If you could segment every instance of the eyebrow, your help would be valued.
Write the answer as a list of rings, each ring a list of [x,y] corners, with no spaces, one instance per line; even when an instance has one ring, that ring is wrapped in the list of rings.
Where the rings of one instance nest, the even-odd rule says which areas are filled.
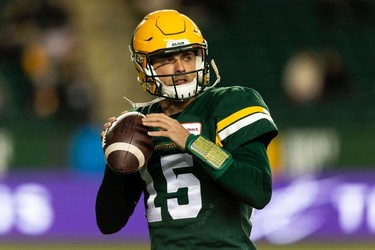
[[[196,54],[195,51],[191,50],[187,51],[185,51],[173,53],[167,54],[169,53],[163,54],[152,59],[151,60],[151,64],[154,64],[159,62],[165,59],[171,58],[177,55],[179,55],[183,56]]]

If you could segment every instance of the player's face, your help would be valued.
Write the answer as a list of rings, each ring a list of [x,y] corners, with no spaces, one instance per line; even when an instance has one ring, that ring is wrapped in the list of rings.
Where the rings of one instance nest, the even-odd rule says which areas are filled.
[[[173,80],[176,85],[181,85],[193,81],[196,76],[196,73],[186,74],[182,73],[193,71],[196,69],[196,56],[193,50],[180,53],[176,54],[166,55],[153,59],[153,66],[155,71],[157,75],[164,75],[181,74],[172,78],[171,76],[159,77],[161,81],[165,84],[169,86],[173,86]]]

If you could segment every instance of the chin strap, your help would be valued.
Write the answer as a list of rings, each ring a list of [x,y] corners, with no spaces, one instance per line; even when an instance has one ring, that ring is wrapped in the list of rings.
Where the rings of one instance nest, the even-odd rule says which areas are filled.
[[[161,97],[155,98],[155,99],[148,102],[136,103],[132,101],[126,97],[124,96],[123,98],[130,103],[133,108],[136,109],[142,107],[148,106],[161,101],[165,99],[167,98]]]
[[[220,75],[217,67],[216,64],[212,58],[211,63],[211,65],[214,71],[216,76],[216,80],[215,81],[212,85],[213,86],[208,87],[207,89],[214,87],[220,82],[221,78],[221,76]]]
[[[136,103],[124,96],[123,98],[130,103],[133,108],[135,109],[143,107],[148,106],[166,99],[165,97],[158,97],[148,102]],[[216,79],[212,86],[207,87],[203,90],[209,89],[214,87],[220,82],[221,78],[217,67],[216,64],[212,58],[211,63],[211,65],[215,73],[216,77]]]

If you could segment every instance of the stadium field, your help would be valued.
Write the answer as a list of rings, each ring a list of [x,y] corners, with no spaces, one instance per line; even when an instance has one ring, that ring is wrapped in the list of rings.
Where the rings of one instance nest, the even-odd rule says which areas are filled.
[[[83,243],[51,243],[47,244],[35,243],[30,244],[30,243],[14,243],[10,244],[0,244],[0,250],[44,250],[111,250],[150,250],[149,246],[144,244],[131,244],[133,245],[125,244],[105,244]],[[304,243],[289,245],[277,245],[261,244],[257,244],[259,250],[317,250],[315,249],[324,250],[375,250],[375,243],[353,243],[348,243]]]

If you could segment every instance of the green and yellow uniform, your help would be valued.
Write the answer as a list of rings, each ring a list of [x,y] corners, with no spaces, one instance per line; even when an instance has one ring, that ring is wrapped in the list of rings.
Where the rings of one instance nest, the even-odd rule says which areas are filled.
[[[167,138],[162,137],[154,138],[155,150],[147,166],[138,173],[126,176],[117,176],[107,167],[103,182],[98,193],[97,204],[97,213],[98,225],[108,233],[116,232],[125,225],[143,191],[152,249],[256,249],[250,238],[251,228],[251,217],[253,208],[261,209],[270,201],[272,190],[272,178],[266,151],[268,144],[277,134],[277,128],[261,96],[252,88],[236,87],[212,88],[199,95],[183,112],[172,116],[191,132],[186,145],[186,151],[181,151]],[[158,103],[137,110],[145,114],[162,112]],[[109,208],[115,204],[118,208]]]

